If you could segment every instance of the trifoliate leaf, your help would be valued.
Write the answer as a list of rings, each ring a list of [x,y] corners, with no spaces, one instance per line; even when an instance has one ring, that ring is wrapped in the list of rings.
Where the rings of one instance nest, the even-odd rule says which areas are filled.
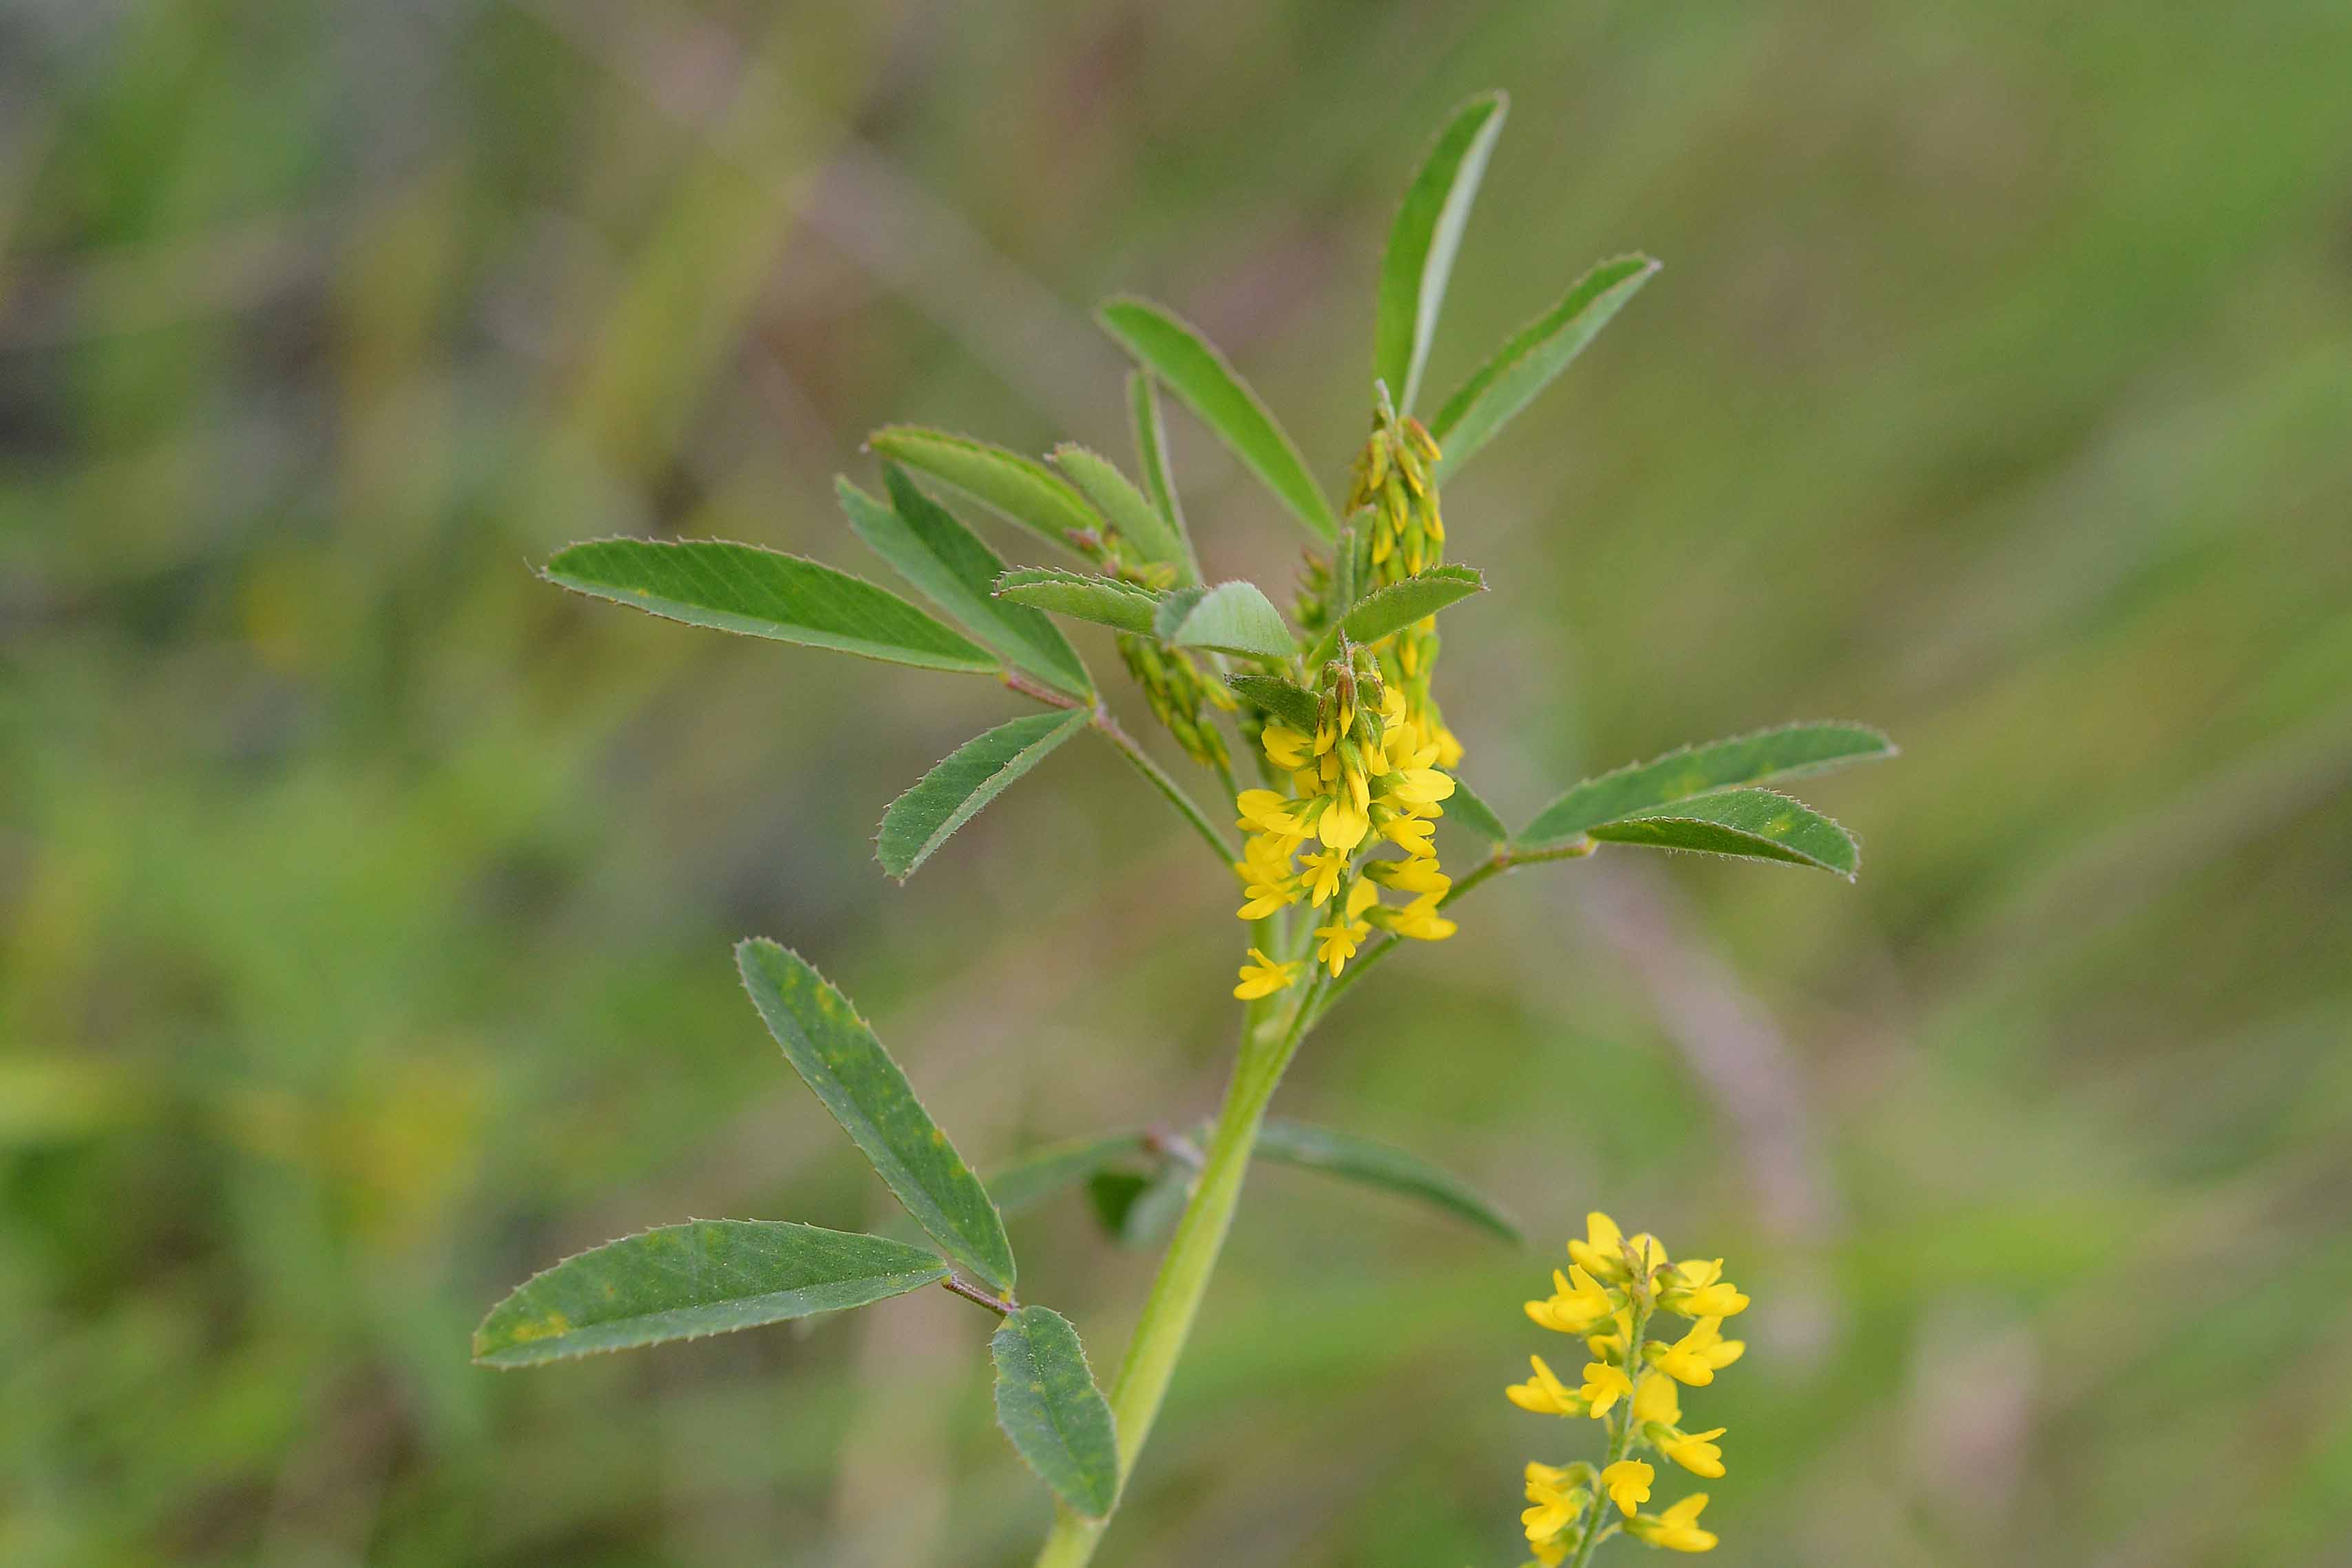
[[[1183,401],[1312,534],[1328,540],[1335,534],[1336,519],[1297,447],[1265,405],[1219,351],[1198,330],[1160,306],[1137,298],[1118,298],[1099,307],[1097,317],[1104,328]]]
[[[1375,374],[1390,387],[1399,414],[1411,412],[1468,214],[1507,112],[1507,96],[1498,91],[1481,95],[1458,107],[1429,151],[1392,223],[1381,276],[1375,332]]]
[[[473,1336],[473,1357],[479,1364],[509,1367],[710,1334],[861,1305],[916,1290],[948,1277],[949,1268],[929,1251],[880,1237],[771,1221],[695,1221],[641,1232],[576,1255],[535,1276],[492,1310]]]
[[[1349,637],[1360,643],[1373,643],[1410,626],[1442,609],[1486,589],[1482,573],[1466,566],[1442,564],[1375,590],[1357,601],[1342,622]]]
[[[1049,712],[1021,716],[990,730],[960,747],[886,810],[877,836],[877,858],[887,873],[903,882],[966,821],[1088,723],[1087,710]]]
[[[1146,1135],[1138,1130],[1069,1141],[1039,1149],[991,1175],[985,1183],[1002,1215],[1008,1218],[1029,1209],[1051,1197],[1146,1152]]]
[[[1054,462],[1102,514],[1140,559],[1173,566],[1181,580],[1192,572],[1186,545],[1159,509],[1108,459],[1082,446],[1067,443],[1055,449]]]
[[[1852,880],[1859,864],[1859,845],[1841,825],[1794,800],[1767,789],[1744,789],[1698,796],[1674,804],[1650,808],[1586,830],[1591,838],[1601,841],[1775,861],[1822,869]]]
[[[1278,611],[1254,584],[1240,580],[1204,588],[1195,587],[1173,591],[1163,598],[1155,618],[1154,633],[1168,643],[1274,660],[1288,659],[1297,653],[1297,643]]]
[[[1791,724],[1674,751],[1580,782],[1546,807],[1517,838],[1525,846],[1540,847],[1570,841],[1596,825],[1648,808],[1736,786],[1755,785],[1825,771],[1853,763],[1893,757],[1897,749],[1886,734],[1867,726],[1822,722]]]
[[[993,550],[941,506],[922,493],[898,466],[886,463],[885,471],[892,499],[887,506],[841,477],[835,490],[854,530],[937,607],[959,622],[1011,664],[1070,695],[1091,700],[1095,692],[1085,665],[1052,621],[1035,609],[993,598],[992,588],[1005,568]]]
[[[981,1183],[919,1103],[904,1074],[847,998],[795,953],[766,939],[747,939],[735,948],[739,970],[756,1008],[794,1069],[856,1145],[914,1219],[954,1261],[1001,1291],[1015,1283],[1015,1263],[999,1216]]]
[[[873,432],[867,443],[877,453],[944,481],[1014,522],[1065,548],[1076,549],[1072,535],[1099,529],[1102,520],[1076,488],[1042,463],[971,437],[913,426],[893,425]]]
[[[1577,282],[1556,306],[1516,334],[1448,400],[1428,428],[1444,451],[1433,477],[1442,486],[1502,427],[1558,376],[1656,270],[1660,264],[1646,256],[1636,255],[1601,263]]]
[[[1075,1327],[1053,1310],[1032,1304],[1010,1314],[991,1341],[996,1372],[995,1400],[999,1423],[1018,1453],[1066,1506],[1089,1518],[1101,1518],[1108,1514],[1118,1492],[1118,1464],[1112,1412],[1095,1382]]]
[[[550,560],[542,575],[560,586],[683,622],[789,643],[848,652],[887,662],[941,670],[989,672],[998,668],[998,659],[893,593],[820,563],[757,547],[719,541],[663,541],[615,538],[568,546]]]
[[[1227,685],[1238,695],[1291,728],[1312,734],[1319,721],[1319,702],[1314,694],[1282,677],[1259,674],[1235,674],[1227,676]]]
[[[1458,774],[1449,774],[1454,780],[1454,792],[1446,800],[1442,821],[1464,829],[1497,846],[1508,844],[1511,836],[1498,815]]]
[[[1188,580],[1198,580],[1200,575],[1196,552],[1192,543],[1169,458],[1164,421],[1154,376],[1140,369],[1129,373],[1128,387],[1131,425],[1146,492],[1175,537],[1182,542]]]
[[[1006,571],[996,580],[995,596],[1038,609],[1111,626],[1122,632],[1151,635],[1162,596],[1148,589],[1116,579],[1047,568],[1024,568]]]
[[[1525,1240],[1519,1227],[1499,1207],[1462,1179],[1412,1154],[1388,1145],[1341,1131],[1272,1117],[1263,1124],[1255,1155],[1260,1159],[1322,1171],[1361,1185],[1381,1187],[1433,1206],[1517,1244]]]

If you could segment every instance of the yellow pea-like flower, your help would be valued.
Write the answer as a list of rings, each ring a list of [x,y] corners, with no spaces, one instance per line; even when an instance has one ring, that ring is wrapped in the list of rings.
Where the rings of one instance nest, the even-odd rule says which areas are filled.
[[[1601,1479],[1611,1499],[1628,1516],[1634,1514],[1640,1504],[1648,1500],[1655,1473],[1654,1468],[1643,1460],[1625,1459],[1610,1465],[1601,1472]]]

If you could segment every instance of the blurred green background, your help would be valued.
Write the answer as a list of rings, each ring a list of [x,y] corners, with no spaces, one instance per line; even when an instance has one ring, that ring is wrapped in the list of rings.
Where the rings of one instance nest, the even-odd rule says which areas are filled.
[[[1432,371],[1441,392],[1593,259],[1639,246],[1667,266],[1587,356],[1448,490],[1452,548],[1501,590],[1449,622],[1442,690],[1483,792],[1520,820],[1577,774],[1769,721],[1855,716],[1888,726],[1905,758],[1804,789],[1865,838],[1863,881],[1621,851],[1523,873],[1464,905],[1461,937],[1384,966],[1311,1046],[1276,1106],[1426,1151],[1504,1196],[1542,1241],[1534,1256],[1307,1174],[1262,1172],[1105,1563],[1435,1568],[1517,1562],[1518,1467],[1575,1450],[1500,1395],[1546,1341],[1519,1313],[1589,1206],[1715,1255],[1755,1294],[1748,1360],[1693,1406],[1732,1429],[1712,1510],[1726,1562],[1796,1564],[2330,1563],[2352,1533],[2352,14],[2340,5],[659,5],[608,0],[10,5],[0,36],[0,1563],[987,1564],[1025,1562],[1047,1511],[988,1420],[982,1315],[936,1291],[845,1318],[525,1374],[467,1365],[471,1323],[520,1277],[581,1245],[689,1214],[880,1225],[887,1201],[744,1005],[727,947],[751,931],[799,945],[858,999],[973,1157],[1212,1107],[1233,1028],[1234,893],[1108,749],[1068,747],[900,890],[869,858],[879,809],[940,754],[1020,705],[993,685],[686,630],[561,595],[530,572],[559,543],[606,532],[719,534],[874,573],[829,501],[874,424],[913,418],[1039,452],[1066,436],[1125,452],[1118,361],[1085,310],[1128,287],[1174,304],[1234,354],[1336,489],[1366,420],[1371,281],[1393,201],[1447,106],[1490,85],[1516,100],[1461,259]],[[1025,1288],[1071,1312],[1107,1369],[1150,1278],[1068,1199],[1016,1226]],[[1213,568],[1285,581],[1298,540],[1267,498],[1180,412],[1177,466]]]

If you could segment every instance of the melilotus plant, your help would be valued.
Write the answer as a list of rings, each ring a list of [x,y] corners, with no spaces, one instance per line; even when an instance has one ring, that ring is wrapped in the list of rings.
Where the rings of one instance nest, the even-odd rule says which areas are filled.
[[[1105,741],[1173,809],[1241,886],[1240,1043],[1221,1109],[1198,1131],[1111,1133],[1041,1150],[983,1180],[961,1157],[852,1002],[794,951],[761,938],[737,946],[742,985],[786,1056],[932,1245],[774,1220],[699,1221],[657,1228],[571,1257],[528,1281],[488,1315],[473,1342],[478,1362],[503,1368],[756,1326],[940,1286],[992,1315],[996,1412],[1006,1437],[1060,1503],[1038,1563],[1066,1568],[1091,1558],[1174,1375],[1254,1157],[1286,1161],[1411,1195],[1509,1239],[1513,1223],[1466,1185],[1412,1155],[1341,1132],[1267,1118],[1268,1103],[1296,1051],[1344,994],[1402,944],[1453,937],[1456,905],[1478,885],[1522,865],[1586,857],[1603,842],[1748,857],[1853,876],[1858,846],[1839,825],[1766,784],[1892,752],[1880,732],[1850,724],[1796,724],[1685,749],[1576,784],[1516,831],[1472,791],[1437,698],[1438,618],[1486,590],[1479,571],[1451,561],[1440,490],[1565,368],[1657,269],[1638,254],[1599,264],[1423,419],[1415,413],[1446,281],[1507,105],[1496,93],[1455,110],[1414,175],[1393,225],[1378,287],[1368,437],[1336,508],[1266,405],[1201,333],[1157,304],[1128,298],[1103,306],[1099,322],[1139,364],[1128,382],[1135,472],[1076,444],[1037,461],[972,437],[894,424],[873,434],[880,492],[839,481],[850,528],[932,607],[806,559],[735,542],[605,539],[565,548],[544,569],[557,585],[691,624],[999,681],[1039,706],[960,746],[883,812],[877,848],[883,870],[903,883],[978,811],[1081,734]],[[1671,1378],[1635,1374],[1724,1351],[1646,1338],[1650,1314],[1706,1300],[1707,1329],[1733,1306],[1713,1273],[1598,1221],[1543,1322],[1575,1333],[1605,1320],[1583,1393],[1570,1395],[1542,1370],[1526,1404],[1608,1422],[1610,1469],[1540,1467],[1538,1557],[1587,1556],[1604,1535],[1601,1492],[1618,1500],[1633,1539],[1689,1550],[1712,1544],[1689,1500],[1657,1520],[1635,1513],[1636,1445],[1706,1460],[1708,1439],[1680,1435]],[[1165,1248],[1155,1282],[1106,1400],[1069,1321],[1047,1306],[1015,1299],[1016,1262],[1003,1218],[1079,1186],[1122,1239]],[[1307,542],[1288,616],[1257,584],[1204,575],[1169,465],[1161,389],[1187,405],[1298,523]],[[1237,816],[1238,836],[1129,736],[1060,621],[1105,624],[1152,718]],[[1068,564],[1008,567],[958,512],[989,510],[1070,557]],[[1475,850],[1459,877],[1443,865],[1433,830],[1442,817]]]

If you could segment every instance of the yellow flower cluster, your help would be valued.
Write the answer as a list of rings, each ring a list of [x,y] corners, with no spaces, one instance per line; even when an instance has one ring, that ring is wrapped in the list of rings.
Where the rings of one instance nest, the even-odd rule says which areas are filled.
[[[1633,1455],[1645,1448],[1704,1479],[1723,1477],[1722,1427],[1694,1433],[1684,1428],[1677,1385],[1705,1386],[1744,1353],[1744,1343],[1721,1337],[1722,1321],[1746,1310],[1749,1299],[1722,1277],[1722,1260],[1670,1260],[1663,1244],[1648,1233],[1626,1237],[1606,1214],[1588,1214],[1586,1239],[1568,1242],[1571,1268],[1553,1273],[1554,1294],[1525,1304],[1528,1316],[1543,1328],[1583,1338],[1591,1357],[1575,1389],[1564,1384],[1540,1356],[1530,1357],[1534,1376],[1505,1391],[1515,1405],[1535,1413],[1605,1422],[1606,1464],[1528,1465],[1523,1526],[1538,1562],[1554,1568],[1575,1552],[1580,1568],[1598,1542],[1622,1527],[1609,1513],[1610,1503],[1622,1515],[1622,1530],[1654,1547],[1688,1552],[1710,1551],[1718,1538],[1697,1524],[1707,1494],[1696,1492],[1655,1515],[1641,1511],[1656,1478],[1654,1467]],[[1671,1343],[1650,1333],[1652,1317],[1662,1311],[1690,1321],[1689,1329]]]
[[[1376,926],[1412,940],[1443,940],[1457,929],[1437,908],[1453,883],[1439,865],[1433,840],[1433,823],[1455,783],[1436,767],[1439,747],[1411,719],[1402,692],[1383,683],[1369,650],[1359,649],[1356,667],[1336,660],[1325,667],[1319,723],[1311,735],[1274,721],[1265,726],[1261,741],[1271,763],[1288,775],[1289,790],[1253,788],[1237,795],[1238,825],[1247,831],[1243,858],[1234,864],[1245,890],[1239,917],[1255,922],[1305,900],[1329,917],[1313,929],[1312,956],[1336,979]],[[1234,994],[1244,1001],[1290,987],[1308,959],[1275,960],[1253,947]],[[1404,852],[1400,857],[1358,859],[1384,841]],[[1400,905],[1381,903],[1382,887],[1404,895]]]
[[[1433,618],[1426,618],[1367,647],[1341,639],[1340,654],[1319,672],[1318,724],[1311,734],[1270,718],[1258,737],[1270,764],[1288,778],[1288,789],[1252,789],[1237,795],[1238,823],[1248,834],[1237,870],[1245,891],[1239,917],[1257,922],[1304,900],[1331,913],[1296,956],[1279,960],[1253,946],[1234,995],[1254,1000],[1291,986],[1311,959],[1336,979],[1376,927],[1412,940],[1443,940],[1457,929],[1438,909],[1453,884],[1435,856],[1433,825],[1455,786],[1447,772],[1464,754],[1429,693],[1438,644]],[[1349,507],[1352,520],[1331,563],[1310,559],[1311,575],[1325,590],[1338,580],[1349,595],[1405,579],[1442,561],[1444,532],[1433,474],[1440,449],[1417,421],[1398,418],[1383,396],[1370,439],[1358,458]],[[1326,604],[1317,590],[1310,630],[1346,607]],[[1357,859],[1384,841],[1403,852],[1399,857]],[[1401,904],[1383,904],[1381,888],[1402,895]]]

